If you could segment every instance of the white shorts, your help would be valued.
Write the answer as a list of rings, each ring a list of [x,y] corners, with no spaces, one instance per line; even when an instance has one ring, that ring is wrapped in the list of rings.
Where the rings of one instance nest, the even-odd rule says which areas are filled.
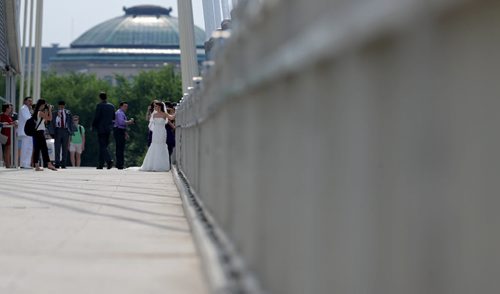
[[[71,152],[75,152],[81,154],[82,152],[82,144],[80,144],[70,143],[70,146],[69,151]]]

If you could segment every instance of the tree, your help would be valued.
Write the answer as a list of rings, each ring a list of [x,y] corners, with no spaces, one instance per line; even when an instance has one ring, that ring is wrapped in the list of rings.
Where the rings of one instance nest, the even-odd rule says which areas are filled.
[[[176,73],[172,67],[168,66],[156,71],[141,72],[136,76],[129,79],[121,75],[115,75],[116,84],[112,85],[106,80],[99,79],[93,74],[74,73],[67,75],[58,75],[54,73],[44,73],[42,81],[42,96],[51,104],[57,105],[58,100],[64,100],[68,109],[80,116],[80,123],[85,127],[87,134],[86,139],[87,141],[85,151],[82,156],[82,166],[96,166],[98,158],[98,146],[96,133],[90,131],[96,105],[99,101],[98,95],[100,91],[108,92],[109,102],[117,107],[120,101],[126,101],[129,105],[127,116],[135,119],[136,124],[130,126],[128,131],[130,138],[127,142],[125,154],[125,161],[128,166],[135,166],[141,164],[147,150],[147,129],[148,123],[145,119],[147,108],[153,99],[177,101],[181,98],[182,92],[180,75]],[[114,140],[111,140],[110,151],[114,152]]]

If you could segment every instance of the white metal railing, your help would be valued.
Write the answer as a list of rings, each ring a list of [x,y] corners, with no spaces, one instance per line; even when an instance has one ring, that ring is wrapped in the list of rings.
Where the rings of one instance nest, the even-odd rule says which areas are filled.
[[[498,76],[500,39],[493,37],[500,34],[500,1],[466,1],[376,0],[366,1],[285,0],[259,1],[241,0],[234,14],[232,37],[217,41],[213,65],[208,63],[202,80],[184,96],[177,109],[177,165],[204,206],[212,215],[269,293],[366,293],[451,294],[486,293],[497,291],[498,264],[490,257],[498,255],[500,217],[497,212],[500,137],[495,129],[500,125]]]

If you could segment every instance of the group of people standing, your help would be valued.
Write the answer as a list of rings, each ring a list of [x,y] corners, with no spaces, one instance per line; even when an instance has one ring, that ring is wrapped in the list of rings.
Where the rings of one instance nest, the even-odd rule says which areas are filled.
[[[69,151],[71,164],[74,166],[80,166],[81,160],[81,155],[85,148],[85,128],[79,124],[79,117],[76,115],[72,115],[70,111],[66,109],[64,100],[59,101],[56,110],[43,99],[39,99],[33,110],[33,101],[31,97],[26,97],[23,101],[23,105],[20,110],[17,120],[12,117],[12,104],[5,104],[2,108],[2,114],[0,119],[7,124],[13,124],[17,129],[19,153],[19,166],[22,168],[30,168],[35,167],[36,172],[44,169],[39,164],[40,154],[43,160],[43,166],[53,170],[60,168],[66,168],[66,163]],[[32,116],[35,122],[35,132],[31,137],[26,134],[24,129],[27,122]],[[5,163],[5,167],[10,167],[12,163],[10,157],[11,139],[9,134],[8,142],[3,147],[4,153],[8,153]],[[54,138],[54,154],[55,160],[53,164],[50,160],[46,138]]]
[[[97,169],[103,169],[105,162],[108,170],[113,167],[113,161],[108,150],[110,136],[112,131],[115,139],[116,151],[116,168],[120,169],[124,169],[124,153],[126,140],[128,139],[127,126],[135,123],[134,119],[127,119],[126,112],[128,109],[128,103],[124,101],[120,102],[119,109],[115,112],[115,106],[107,101],[107,94],[102,91],[99,95],[101,102],[97,105],[93,122],[91,127],[97,132],[99,147],[99,153]]]
[[[109,151],[108,150],[110,136],[112,130],[115,141],[116,149],[116,169],[122,169],[125,167],[124,158],[125,145],[128,138],[127,127],[135,123],[134,118],[128,119],[126,115],[128,108],[128,103],[124,101],[120,102],[119,109],[115,112],[115,106],[107,101],[107,95],[104,91],[99,94],[101,102],[97,105],[92,126],[97,133],[99,145],[99,155],[97,169],[103,169],[105,163],[108,170],[113,167],[113,162]],[[175,144],[175,136],[173,132],[175,126],[172,122],[175,118],[175,113],[168,113],[166,104],[156,100],[150,106],[147,113],[147,120],[149,121],[148,150],[140,170],[145,171],[166,171],[170,170],[170,157],[173,151]],[[175,112],[172,104],[169,112]],[[166,135],[170,132],[169,136]]]
[[[33,109],[33,101],[31,97],[26,97],[20,110],[18,122],[11,117],[13,106],[9,104],[3,105],[0,117],[0,122],[4,121],[4,124],[14,124],[17,128],[19,151],[19,164],[21,168],[30,168],[34,167],[36,171],[42,171],[44,167],[55,171],[60,168],[66,168],[66,160],[69,152],[72,166],[80,166],[81,160],[81,155],[85,148],[85,128],[79,124],[79,117],[72,114],[70,110],[66,109],[65,102],[60,100],[56,110],[43,99],[39,99]],[[99,147],[99,154],[97,164],[97,169],[110,169],[115,165],[117,169],[125,169],[125,149],[126,143],[129,138],[127,131],[128,126],[136,123],[133,118],[127,119],[128,103],[124,101],[120,102],[118,110],[108,101],[106,92],[102,92],[98,95],[101,101],[97,104],[91,130],[96,131]],[[173,103],[154,100],[149,107],[146,115],[149,131],[148,136],[148,149],[142,165],[138,170],[147,171],[169,171],[171,166],[171,158],[175,145],[175,107]],[[10,167],[11,163],[9,147],[12,139],[8,137],[8,141],[3,147],[6,167]],[[36,125],[34,134],[27,135],[24,130],[27,121],[32,117]],[[108,149],[112,131],[116,148],[116,162],[114,162]],[[50,161],[49,152],[46,139],[54,138],[54,162]],[[40,155],[44,166],[40,166]]]

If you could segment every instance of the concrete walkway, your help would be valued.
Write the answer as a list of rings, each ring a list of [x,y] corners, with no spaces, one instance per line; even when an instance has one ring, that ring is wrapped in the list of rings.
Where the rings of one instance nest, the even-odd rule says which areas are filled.
[[[170,173],[148,173],[130,170],[98,170],[89,168],[69,169],[64,170],[36,172],[29,170],[0,170],[0,293],[17,294],[57,294],[61,293],[82,294],[124,294],[128,293],[141,294],[151,293],[188,294],[206,293],[206,287],[201,270],[200,260],[196,252],[189,226],[184,214],[180,197]]]

